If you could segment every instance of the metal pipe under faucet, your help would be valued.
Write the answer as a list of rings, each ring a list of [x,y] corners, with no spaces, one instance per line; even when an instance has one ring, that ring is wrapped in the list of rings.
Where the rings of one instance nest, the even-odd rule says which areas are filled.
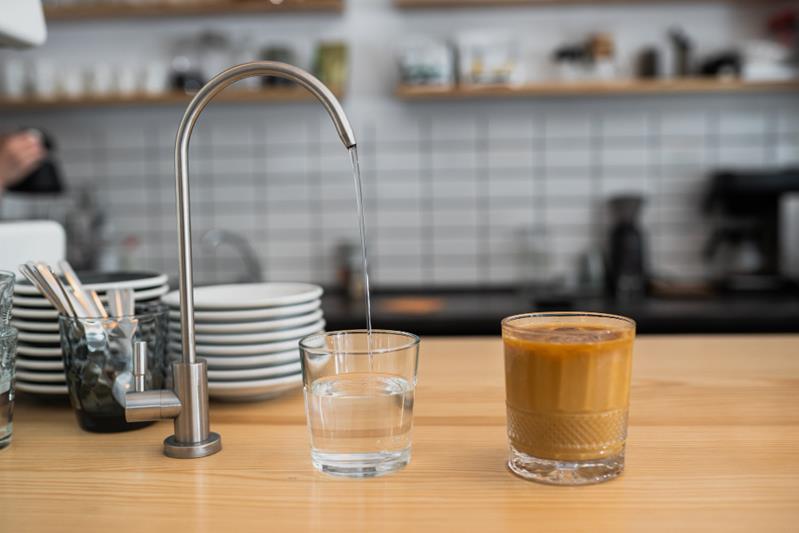
[[[207,370],[205,361],[197,362],[194,332],[193,278],[188,167],[189,143],[192,131],[201,113],[214,96],[236,81],[253,76],[276,76],[294,81],[311,92],[323,105],[330,116],[345,147],[349,149],[356,145],[354,134],[340,104],[333,93],[319,80],[302,69],[284,63],[269,61],[259,61],[234,66],[217,75],[201,88],[188,105],[177,131],[175,150],[177,217],[180,254],[179,260],[181,332],[183,353],[181,362],[173,363],[174,391],[164,391],[159,395],[139,391],[127,393],[126,417],[141,420],[140,416],[153,416],[151,419],[174,418],[175,434],[164,440],[164,451],[166,455],[179,458],[195,458],[210,455],[221,450],[221,436],[209,431],[209,418],[207,384]],[[168,410],[161,409],[168,402]]]

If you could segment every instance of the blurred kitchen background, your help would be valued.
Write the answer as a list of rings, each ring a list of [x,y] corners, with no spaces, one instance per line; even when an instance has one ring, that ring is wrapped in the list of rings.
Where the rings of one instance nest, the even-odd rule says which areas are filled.
[[[182,0],[66,0],[46,2],[49,37],[46,46],[28,51],[2,50],[0,134],[33,127],[47,135],[52,162],[23,190],[3,192],[0,205],[2,219],[48,218],[62,222],[69,233],[69,259],[78,269],[142,269],[178,273],[174,186],[174,134],[190,93],[225,66],[253,59],[280,59],[312,70],[341,97],[358,137],[366,200],[370,267],[376,297],[374,324],[426,334],[498,333],[501,316],[537,309],[601,310],[633,315],[644,332],[799,331],[799,89],[796,3],[773,1],[494,2],[487,0]],[[325,304],[329,330],[361,325],[358,236],[350,161],[323,110],[299,89],[265,78],[231,88],[202,117],[191,145],[194,263],[199,284],[263,279],[320,282],[328,288]]]

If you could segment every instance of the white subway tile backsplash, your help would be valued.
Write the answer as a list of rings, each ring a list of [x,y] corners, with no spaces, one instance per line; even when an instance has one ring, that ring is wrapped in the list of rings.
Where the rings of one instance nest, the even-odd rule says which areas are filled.
[[[461,208],[440,208],[433,211],[432,216],[432,220],[434,227],[438,226],[451,227],[465,227],[476,228],[481,222],[481,218],[478,212],[472,208],[466,207]]]
[[[492,150],[488,155],[487,160],[487,164],[493,173],[500,173],[504,169],[510,168],[517,169],[528,169],[533,166],[535,158],[534,152],[528,147],[525,151],[514,148],[500,148]]]
[[[555,114],[549,113],[545,116],[545,131],[547,139],[565,139],[570,140],[574,139],[587,138],[592,134],[592,122],[591,117],[586,114],[578,114],[569,112]]]
[[[717,166],[744,167],[799,163],[799,105],[786,94],[773,104],[763,100],[719,101],[687,97],[656,103],[655,97],[627,102],[587,101],[442,104],[416,107],[413,103],[391,111],[390,117],[357,122],[374,282],[378,285],[463,284],[508,284],[518,279],[519,228],[541,224],[548,229],[553,265],[564,277],[573,276],[576,255],[606,239],[606,198],[617,193],[640,192],[648,199],[642,215],[656,271],[677,275],[698,275],[705,268],[700,254],[708,233],[700,207],[708,177]],[[287,108],[237,107],[203,122],[192,145],[192,199],[195,234],[216,226],[245,234],[257,249],[270,279],[332,281],[336,243],[358,240],[349,158],[334,135],[323,111],[300,105]],[[136,258],[139,267],[177,272],[172,141],[174,136],[173,116],[129,116],[124,134],[98,120],[91,128],[56,119],[44,126],[58,134],[62,165],[70,187],[85,182],[94,186],[116,233],[138,235],[142,243]],[[29,216],[64,218],[66,203],[52,200],[25,200],[10,192],[2,199],[2,218]],[[197,247],[198,267],[205,279],[237,275],[241,268],[225,250],[215,254]]]
[[[731,147],[723,146],[719,149],[718,154],[717,164],[722,167],[736,167],[751,168],[765,166],[767,163],[766,149],[764,144],[759,144],[760,140],[756,143],[754,143],[744,146],[739,146]]]
[[[601,151],[601,165],[610,167],[621,166],[645,166],[650,163],[650,154],[648,150],[639,148],[607,148]]]
[[[669,109],[659,113],[660,134],[665,139],[683,139],[687,136],[695,136],[699,138],[704,138],[709,132],[709,114],[706,112],[687,111],[680,109]]]
[[[604,137],[623,137],[629,141],[637,139],[645,141],[648,136],[652,134],[651,124],[649,114],[645,111],[634,112],[629,111],[607,113],[603,118],[602,125],[602,133]]]
[[[547,168],[564,168],[585,170],[589,169],[594,161],[592,161],[592,153],[588,150],[584,150],[559,148],[557,149],[549,149],[546,153],[545,163]]]
[[[735,113],[721,113],[719,116],[719,132],[723,135],[749,135],[759,137],[764,136],[767,132],[767,126],[769,117],[766,113],[754,111],[742,111]]]

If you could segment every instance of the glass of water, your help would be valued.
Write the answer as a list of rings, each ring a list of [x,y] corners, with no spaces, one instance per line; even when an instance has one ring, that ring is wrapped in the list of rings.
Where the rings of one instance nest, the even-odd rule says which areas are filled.
[[[6,447],[11,443],[13,426],[14,391],[14,376],[17,330],[7,326],[0,326],[0,450]]]
[[[411,455],[411,434],[420,338],[410,333],[382,330],[350,330],[309,335],[300,341],[307,422],[310,434],[312,463],[317,470],[334,475],[358,478],[380,476],[399,470],[409,463]]]

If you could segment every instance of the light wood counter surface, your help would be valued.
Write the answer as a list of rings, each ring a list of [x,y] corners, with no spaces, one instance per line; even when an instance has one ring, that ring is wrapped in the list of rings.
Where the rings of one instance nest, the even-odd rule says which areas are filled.
[[[224,449],[220,454],[200,460],[175,460],[162,456],[161,440],[172,432],[169,421],[130,433],[99,435],[80,431],[69,408],[19,397],[13,446],[0,452],[0,532],[91,531],[136,532],[178,531],[211,532],[323,530],[327,532],[380,531],[685,531],[799,531],[799,336],[687,336],[683,337],[640,337],[636,345],[626,474],[617,480],[589,487],[553,487],[531,483],[512,476],[506,468],[503,366],[500,339],[423,339],[417,395],[412,463],[401,473],[370,480],[340,480],[317,473],[311,468],[301,393],[259,404],[212,404],[212,428],[223,436]]]

